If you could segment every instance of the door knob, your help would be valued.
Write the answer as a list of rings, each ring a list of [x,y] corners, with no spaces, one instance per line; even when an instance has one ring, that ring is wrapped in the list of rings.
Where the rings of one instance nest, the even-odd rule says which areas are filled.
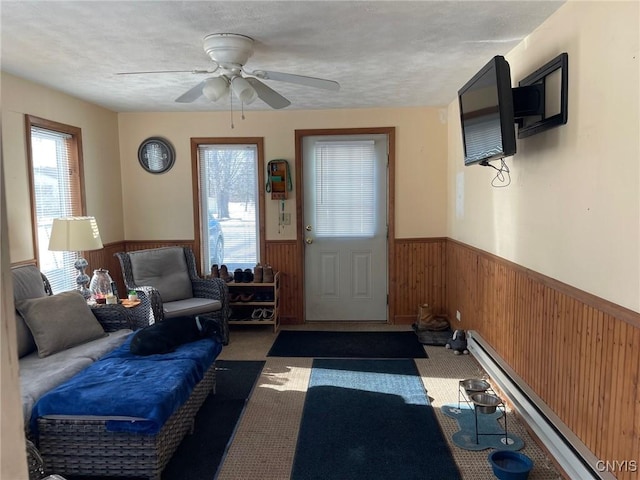
[[[305,239],[305,243],[309,245],[313,243],[313,239],[309,237],[306,237]]]

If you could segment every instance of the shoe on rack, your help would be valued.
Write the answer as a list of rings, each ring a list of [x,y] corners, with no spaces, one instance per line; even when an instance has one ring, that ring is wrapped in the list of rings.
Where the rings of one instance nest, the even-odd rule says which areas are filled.
[[[224,264],[220,266],[219,273],[220,278],[221,278],[226,282],[230,282],[234,278],[229,274],[227,266]]]
[[[245,294],[241,294],[240,297],[240,301],[245,302],[249,302],[253,300],[254,298],[254,294],[252,293],[249,293]]]
[[[262,313],[261,318],[263,320],[272,320],[274,315],[274,310],[270,308],[264,308]]]
[[[230,293],[229,296],[229,301],[232,302],[236,302],[240,301],[240,295],[236,293]]]
[[[254,276],[254,275],[251,269],[249,268],[248,268],[243,271],[243,280],[241,280],[245,283],[249,283],[253,282]]]
[[[217,264],[215,264],[211,266],[211,278],[219,278],[220,276],[219,272],[219,268]]]
[[[261,308],[257,308],[253,310],[251,317],[254,320],[259,320],[262,318],[264,311],[265,310]]]
[[[233,281],[236,283],[242,283],[243,281],[243,273],[242,269],[238,268],[234,270]]]
[[[254,283],[262,283],[263,281],[263,267],[262,267],[259,262],[254,268],[253,270],[254,274]]]
[[[274,275],[273,268],[269,265],[268,264],[263,267],[263,282],[266,283],[273,283],[274,281]]]

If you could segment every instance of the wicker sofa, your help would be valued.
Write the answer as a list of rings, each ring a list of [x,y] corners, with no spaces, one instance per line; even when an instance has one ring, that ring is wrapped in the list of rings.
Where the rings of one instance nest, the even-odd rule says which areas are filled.
[[[131,319],[124,308],[112,308],[90,309],[79,294],[67,292],[58,296],[54,296],[47,278],[33,265],[25,265],[12,268],[12,272],[17,338],[22,402],[25,426],[28,427],[33,406],[43,394],[67,380],[91,364],[100,357],[122,344],[132,331]],[[70,339],[65,334],[71,330],[68,322],[63,313],[65,306],[82,308],[84,316],[79,321],[92,317],[98,321],[98,329],[93,323],[89,331]],[[75,330],[86,330],[81,326]]]
[[[33,265],[12,268],[19,358],[19,367],[26,435],[35,443],[44,461],[45,471],[64,475],[142,477],[159,480],[162,471],[184,437],[193,427],[195,416],[208,394],[215,389],[215,358],[223,346],[216,342],[208,348],[206,367],[202,368],[201,378],[195,378],[195,383],[185,396],[184,402],[175,408],[158,430],[149,434],[134,432],[115,432],[108,426],[115,418],[108,415],[38,415],[42,401],[105,361],[110,356],[119,351],[128,352],[128,344],[132,331],[138,327],[124,308],[89,308],[81,295],[75,292],[64,292],[54,296],[47,278]],[[131,359],[130,368],[135,369],[135,359]]]

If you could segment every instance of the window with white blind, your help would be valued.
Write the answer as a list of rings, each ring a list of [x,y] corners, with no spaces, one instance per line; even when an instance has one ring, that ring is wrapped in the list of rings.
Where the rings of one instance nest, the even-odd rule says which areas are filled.
[[[375,167],[376,163],[375,144],[373,140],[359,140],[355,141],[318,141],[314,143],[315,205],[315,235],[319,237],[373,237],[376,227]]]
[[[210,271],[211,266],[225,264],[231,273],[238,268],[253,268],[259,260],[260,254],[258,172],[259,158],[257,145],[252,143],[198,144],[199,205],[200,217],[200,235],[205,271]]]
[[[82,194],[81,153],[79,148],[81,129],[29,116],[27,116],[28,147],[30,168],[32,173],[31,191],[33,216],[36,246],[36,256],[39,268],[48,278],[55,293],[76,288],[75,279],[77,273],[73,264],[79,256],[79,252],[53,252],[48,250],[53,218],[83,215]]]

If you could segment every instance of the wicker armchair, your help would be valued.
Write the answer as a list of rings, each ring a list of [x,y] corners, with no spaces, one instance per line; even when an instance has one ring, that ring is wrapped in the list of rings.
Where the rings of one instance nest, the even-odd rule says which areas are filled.
[[[195,315],[206,315],[216,320],[220,326],[224,345],[228,344],[228,320],[229,316],[228,289],[226,283],[218,278],[205,279],[198,276],[193,251],[188,247],[164,247],[160,248],[116,253],[121,265],[124,282],[127,290],[135,290],[139,296],[147,296],[150,301],[150,323],[159,322],[172,317]]]

